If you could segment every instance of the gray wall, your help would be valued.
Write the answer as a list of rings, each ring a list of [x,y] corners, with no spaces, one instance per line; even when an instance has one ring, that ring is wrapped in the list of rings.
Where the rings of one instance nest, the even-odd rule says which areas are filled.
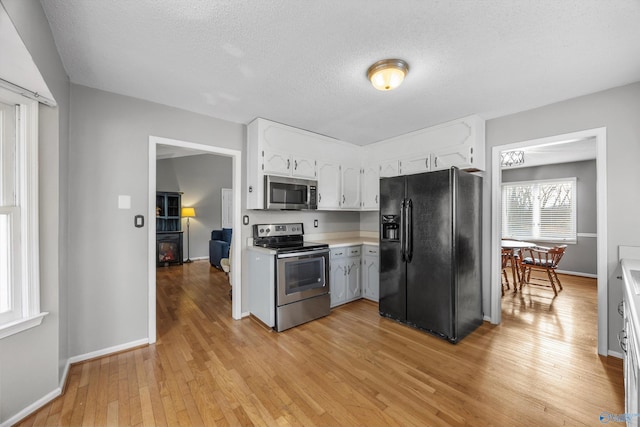
[[[577,232],[596,234],[597,229],[596,200],[596,164],[594,160],[503,170],[502,175],[502,183],[511,182],[576,177],[577,181]],[[564,271],[597,275],[597,238],[578,236],[577,244],[569,244],[559,268]],[[552,246],[557,243],[543,242],[536,242],[543,246]]]
[[[157,160],[157,173],[156,190],[161,191],[182,191],[182,206],[195,207],[196,217],[190,219],[189,236],[189,255],[191,259],[209,257],[209,243],[211,230],[221,229],[221,211],[222,207],[221,198],[221,188],[232,188],[232,161],[231,157],[218,156],[210,154],[198,155],[161,160]],[[186,220],[183,219],[182,224],[184,235],[184,258],[187,259],[187,235]]]
[[[39,106],[39,195],[40,237],[40,275],[41,309],[50,313],[40,326],[0,340],[0,424],[58,387],[62,370],[68,359],[67,336],[67,294],[68,256],[67,252],[68,182],[69,82],[56,49],[46,18],[39,2],[32,0],[0,0],[1,4],[8,14],[58,104],[57,108]]]
[[[148,151],[150,135],[233,149],[241,150],[244,139],[244,126],[166,106],[72,84],[71,88],[70,181],[70,198],[74,209],[70,212],[69,255],[75,265],[69,276],[69,350],[71,355],[80,355],[148,337],[148,301],[147,244],[151,221],[143,228],[133,228],[133,216],[137,214],[148,215]],[[120,210],[117,206],[118,195],[131,195],[131,210]]]
[[[622,328],[622,322],[616,308],[622,297],[622,282],[615,277],[620,274],[617,257],[619,245],[640,246],[640,217],[634,213],[640,211],[640,191],[630,191],[640,185],[640,169],[637,165],[640,153],[640,82],[507,116],[486,121],[487,169],[485,174],[484,221],[484,301],[485,313],[489,313],[490,273],[491,170],[492,166],[491,149],[495,146],[563,134],[581,130],[606,127],[607,135],[607,239],[608,257],[607,261],[608,293],[608,320],[609,349],[621,352],[615,336]]]

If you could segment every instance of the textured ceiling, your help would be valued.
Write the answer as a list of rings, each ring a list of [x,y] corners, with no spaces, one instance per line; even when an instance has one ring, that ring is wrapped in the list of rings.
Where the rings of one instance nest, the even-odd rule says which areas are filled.
[[[74,83],[161,103],[239,123],[262,117],[362,145],[475,113],[487,119],[563,100],[640,80],[640,0],[537,0],[435,1],[413,0],[272,0],[219,1],[189,0],[41,0],[66,70]],[[379,92],[366,79],[366,68],[378,59],[399,57],[407,61],[411,69],[403,85],[393,92]]]

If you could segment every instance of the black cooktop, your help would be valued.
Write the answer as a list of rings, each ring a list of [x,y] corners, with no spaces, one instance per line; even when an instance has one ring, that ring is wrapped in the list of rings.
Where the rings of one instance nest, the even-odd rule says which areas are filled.
[[[261,224],[254,225],[254,245],[276,250],[279,253],[287,253],[305,251],[310,251],[320,249],[328,248],[328,244],[311,242],[304,242],[303,233],[303,227],[301,223],[293,224]]]

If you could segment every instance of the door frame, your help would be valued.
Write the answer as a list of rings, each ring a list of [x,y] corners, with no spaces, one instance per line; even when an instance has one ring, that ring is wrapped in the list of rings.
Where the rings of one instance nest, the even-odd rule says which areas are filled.
[[[148,212],[149,223],[148,244],[148,326],[149,344],[156,343],[156,262],[155,258],[156,248],[156,231],[151,220],[155,218],[156,176],[156,161],[157,145],[165,145],[200,151],[204,154],[213,154],[232,158],[233,228],[237,231],[232,234],[232,247],[237,248],[231,260],[231,266],[229,275],[232,288],[232,292],[235,297],[232,301],[232,318],[236,320],[241,319],[242,315],[241,310],[241,234],[238,229],[241,222],[241,151],[227,148],[153,136],[149,136],[149,143]]]
[[[559,135],[496,146],[492,147],[492,173],[491,192],[492,198],[491,225],[491,323],[497,324],[501,323],[501,299],[500,246],[502,224],[501,219],[501,208],[502,204],[501,189],[502,178],[500,164],[500,153],[504,151],[551,144],[569,140],[595,138],[596,142],[596,163],[597,255],[597,310],[598,316],[597,325],[598,329],[597,350],[600,355],[608,356],[608,264],[607,211],[607,178],[606,155],[606,128],[602,127]]]

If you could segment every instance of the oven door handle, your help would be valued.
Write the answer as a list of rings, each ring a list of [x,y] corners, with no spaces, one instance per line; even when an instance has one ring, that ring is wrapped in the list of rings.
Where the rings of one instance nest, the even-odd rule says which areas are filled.
[[[320,249],[316,249],[308,250],[301,252],[288,253],[282,254],[278,254],[277,257],[278,259],[298,257],[296,258],[303,258],[314,257],[320,254],[327,254],[331,251],[327,248],[322,248]]]

